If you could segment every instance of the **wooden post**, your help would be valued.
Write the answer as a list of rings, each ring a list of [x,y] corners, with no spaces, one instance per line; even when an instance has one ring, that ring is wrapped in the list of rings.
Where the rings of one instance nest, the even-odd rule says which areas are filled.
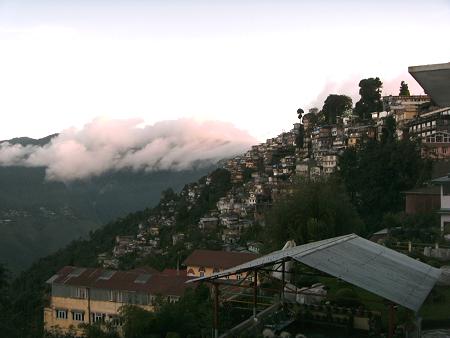
[[[87,298],[88,307],[87,305],[88,313],[88,321],[89,325],[90,325],[92,321],[91,316],[91,311],[90,292],[90,288],[86,288]]]
[[[284,294],[285,282],[285,262],[283,259],[282,264],[282,283],[281,288],[282,286],[281,293],[281,302],[284,306],[284,300],[285,292]]]
[[[257,306],[257,281],[258,277],[257,268],[254,272],[254,276],[253,287],[254,288],[253,293],[253,317],[256,318]]]
[[[217,338],[219,337],[219,327],[218,329],[219,323],[219,285],[215,283],[213,284],[214,288],[214,315],[213,320],[214,320],[213,324],[214,332],[214,337]]]
[[[388,338],[393,338],[394,334],[395,324],[395,312],[394,305],[395,304],[391,303],[389,305],[389,321],[388,334]]]

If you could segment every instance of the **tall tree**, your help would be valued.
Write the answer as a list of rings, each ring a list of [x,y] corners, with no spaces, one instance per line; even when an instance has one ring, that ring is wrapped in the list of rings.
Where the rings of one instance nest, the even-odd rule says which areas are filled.
[[[359,101],[355,105],[354,111],[359,117],[363,119],[367,119],[371,117],[371,112],[379,112],[383,110],[383,107],[381,99],[381,94],[382,82],[377,76],[376,78],[370,78],[364,79],[359,82],[359,93],[361,97]]]
[[[359,213],[364,219],[370,230],[376,230],[384,214],[390,212],[397,212],[404,209],[404,196],[402,192],[413,188],[429,178],[431,170],[431,163],[421,157],[419,144],[408,140],[398,140],[386,138],[385,142],[370,141],[358,147],[347,148],[339,159],[339,168],[338,174],[342,179],[353,203],[357,208]]]
[[[399,96],[410,96],[410,92],[408,86],[408,85],[405,81],[401,81],[401,84],[399,92]]]
[[[325,101],[323,106],[322,111],[328,123],[332,124],[336,123],[336,117],[342,115],[346,111],[352,109],[352,99],[348,96],[344,95],[330,94]]]
[[[394,119],[393,115],[390,115],[384,120],[384,124],[382,129],[381,142],[385,143],[386,142],[390,142],[396,139],[396,124],[395,117]]]
[[[263,236],[265,241],[268,245],[267,249],[278,250],[288,239],[294,239],[297,244],[307,243],[312,240],[318,240],[354,232],[361,233],[364,229],[364,225],[354,207],[350,202],[349,198],[342,185],[333,179],[301,182],[295,187],[294,193],[281,200],[279,199],[267,215],[266,227],[264,228]]]
[[[296,146],[299,148],[303,148],[304,142],[304,126],[302,122],[302,118],[304,115],[304,110],[300,108],[297,110],[297,114],[300,121],[300,125],[296,139]]]
[[[297,110],[298,119],[300,120],[301,123],[302,116],[304,115],[304,110],[300,108]]]
[[[11,312],[10,305],[10,300],[8,294],[9,291],[8,272],[4,266],[0,264],[0,332],[2,336],[9,337],[13,337],[13,327],[11,326],[10,319]]]

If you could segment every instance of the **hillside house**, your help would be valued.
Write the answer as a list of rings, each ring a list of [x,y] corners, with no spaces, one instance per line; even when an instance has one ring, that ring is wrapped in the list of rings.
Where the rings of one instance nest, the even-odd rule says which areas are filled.
[[[198,224],[200,230],[212,230],[216,229],[219,222],[219,219],[216,217],[201,217]]]
[[[422,156],[434,159],[450,159],[450,107],[447,107],[431,111],[423,114],[418,118],[411,121],[405,125],[405,134],[409,136],[421,139],[422,151]]]
[[[440,177],[431,181],[440,186],[440,208],[438,212],[440,215],[440,220],[441,234],[447,238],[450,237],[450,221],[450,173],[446,176]]]
[[[428,186],[430,187],[425,187],[413,189],[404,192],[405,196],[405,214],[413,214],[430,212],[434,212],[440,209],[440,186]]]
[[[247,262],[257,258],[258,255],[251,253],[235,252],[204,250],[194,250],[186,259],[183,263],[187,269],[187,275],[191,277],[196,277],[209,276],[213,274]],[[229,276],[229,279],[239,280],[246,277],[240,274]]]

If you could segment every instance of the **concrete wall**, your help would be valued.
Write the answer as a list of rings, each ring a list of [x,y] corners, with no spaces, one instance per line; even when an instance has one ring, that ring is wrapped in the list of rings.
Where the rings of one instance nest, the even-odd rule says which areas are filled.
[[[61,297],[52,297],[50,306],[44,309],[44,326],[45,330],[50,331],[56,327],[60,328],[63,332],[68,332],[71,328],[75,329],[77,334],[81,334],[82,332],[79,328],[79,324],[89,324],[90,313],[101,313],[106,315],[105,318],[106,321],[110,320],[114,317],[119,315],[119,310],[125,303],[102,301],[88,301],[88,299],[80,299]],[[72,310],[84,312],[84,321],[79,321],[73,320],[72,315]],[[56,313],[57,309],[61,309],[68,310],[67,319],[59,318],[56,317]],[[152,306],[136,305],[148,311],[154,311],[154,307]]]

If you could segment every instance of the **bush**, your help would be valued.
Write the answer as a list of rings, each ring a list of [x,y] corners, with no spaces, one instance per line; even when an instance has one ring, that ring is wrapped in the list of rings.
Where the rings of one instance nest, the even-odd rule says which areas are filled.
[[[344,288],[339,290],[338,290],[334,298],[335,303],[340,306],[351,307],[355,307],[361,305],[361,301],[360,303],[357,293],[352,289],[350,288]]]

